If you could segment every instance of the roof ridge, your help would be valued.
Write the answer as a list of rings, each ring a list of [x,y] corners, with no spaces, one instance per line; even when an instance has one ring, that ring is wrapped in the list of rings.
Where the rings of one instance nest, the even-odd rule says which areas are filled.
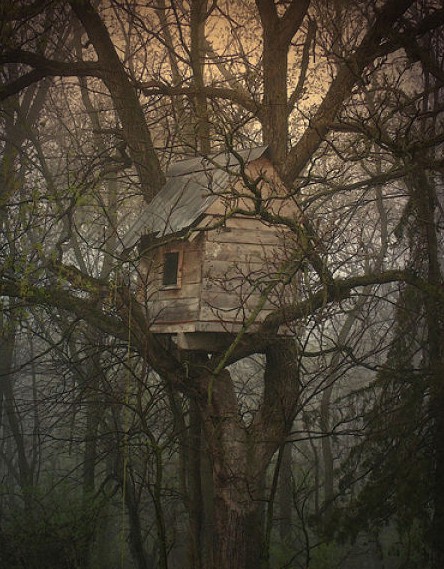
[[[203,156],[199,156],[174,162],[167,168],[166,177],[173,177],[183,175],[187,173],[192,173],[215,169],[219,167],[223,168],[239,164],[237,158],[234,153],[239,154],[244,161],[248,162],[257,159],[264,154],[268,147],[267,145],[254,147],[234,149],[227,151],[221,151],[213,153],[207,157]],[[223,160],[219,165],[218,160]]]

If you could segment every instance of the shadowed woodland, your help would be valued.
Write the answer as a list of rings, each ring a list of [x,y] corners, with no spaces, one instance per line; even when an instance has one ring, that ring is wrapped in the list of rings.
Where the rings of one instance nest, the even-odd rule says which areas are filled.
[[[14,0],[0,3],[0,566],[9,569],[397,569],[444,568],[444,161],[444,9],[440,0]],[[256,221],[282,237],[283,259],[230,277],[241,261],[227,256],[225,273],[208,275],[237,294],[240,318],[236,331],[221,328],[206,347],[182,343],[179,329],[160,334],[144,285],[147,249],[154,258],[170,237],[148,239],[149,226],[129,245],[128,238],[145,208],[160,194],[175,163],[192,158],[205,161],[218,175],[237,182],[222,188],[209,181],[207,190],[226,204],[210,224],[198,216],[174,238],[183,245],[212,239],[217,231],[246,231]],[[245,150],[260,148],[278,178],[248,167]],[[217,162],[221,155],[235,156],[235,165]],[[161,286],[180,283],[168,277]],[[236,256],[250,249],[239,245]]]

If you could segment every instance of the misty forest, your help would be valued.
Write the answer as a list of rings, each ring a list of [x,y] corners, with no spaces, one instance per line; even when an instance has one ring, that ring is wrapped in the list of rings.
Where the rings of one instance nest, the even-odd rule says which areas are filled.
[[[443,0],[2,0],[0,12],[0,568],[11,569],[440,569],[444,568],[444,12]]]

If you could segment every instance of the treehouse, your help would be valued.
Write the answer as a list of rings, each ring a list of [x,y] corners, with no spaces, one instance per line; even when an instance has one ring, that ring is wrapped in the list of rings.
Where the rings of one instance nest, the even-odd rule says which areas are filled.
[[[285,193],[283,185],[267,156],[267,147],[260,147],[215,155],[207,159],[195,158],[176,163],[168,170],[166,184],[124,237],[123,244],[126,250],[138,244],[140,255],[140,282],[139,299],[145,306],[154,333],[171,335],[181,348],[217,351],[228,345],[239,331],[254,332],[269,313],[294,297],[295,278],[291,273],[291,259],[295,258],[295,235],[283,225],[276,224],[274,216],[281,215],[293,218],[297,215],[296,207]],[[288,327],[280,327],[279,334],[288,334]]]

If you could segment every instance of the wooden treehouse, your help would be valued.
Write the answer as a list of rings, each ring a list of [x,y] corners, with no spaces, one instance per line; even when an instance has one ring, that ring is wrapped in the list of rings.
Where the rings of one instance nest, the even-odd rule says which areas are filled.
[[[139,299],[146,307],[153,332],[171,335],[181,348],[217,351],[228,345],[238,331],[254,332],[269,312],[294,298],[294,277],[290,274],[288,260],[295,257],[295,237],[287,228],[266,221],[254,213],[259,190],[266,212],[293,217],[297,215],[296,207],[285,195],[283,185],[267,156],[267,147],[261,147],[216,155],[208,159],[194,158],[173,164],[167,173],[166,185],[143,212],[123,239],[125,250],[138,243],[140,255],[139,273],[141,280]],[[289,328],[281,327],[278,333],[287,334]]]

